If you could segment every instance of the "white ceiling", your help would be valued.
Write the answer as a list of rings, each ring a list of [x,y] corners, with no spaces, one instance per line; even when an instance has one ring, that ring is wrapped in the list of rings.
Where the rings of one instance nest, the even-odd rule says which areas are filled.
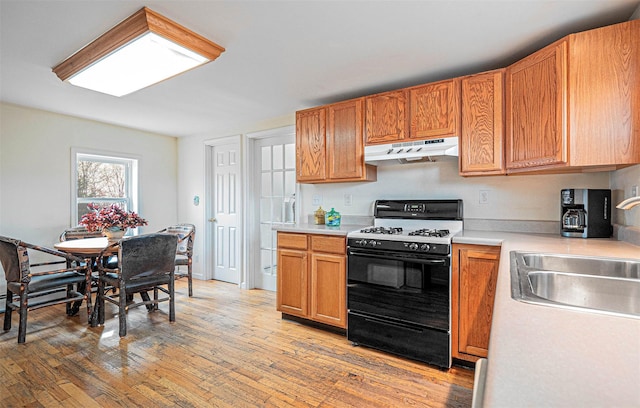
[[[223,135],[230,130],[288,115],[300,109],[397,88],[503,67],[568,33],[628,20],[640,4],[640,0],[584,0],[420,1],[226,1],[96,0],[60,1],[0,0],[0,100],[6,102],[178,137],[200,134]],[[121,98],[101,94],[62,83],[52,72],[51,68],[142,6],[146,6],[225,47],[226,51],[216,61],[159,84]]]

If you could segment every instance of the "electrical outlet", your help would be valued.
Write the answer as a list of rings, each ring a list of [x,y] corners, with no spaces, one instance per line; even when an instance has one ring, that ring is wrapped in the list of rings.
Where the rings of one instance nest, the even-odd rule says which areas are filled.
[[[479,193],[479,204],[488,204],[489,202],[489,190],[480,190]]]
[[[632,186],[631,191],[631,196],[634,197],[638,196],[639,195],[638,186],[636,185],[637,186]]]
[[[352,204],[352,194],[344,194],[344,205],[347,206],[351,206]]]
[[[312,200],[312,205],[316,206],[317,204],[318,206],[322,204],[322,196],[320,195],[313,195]]]

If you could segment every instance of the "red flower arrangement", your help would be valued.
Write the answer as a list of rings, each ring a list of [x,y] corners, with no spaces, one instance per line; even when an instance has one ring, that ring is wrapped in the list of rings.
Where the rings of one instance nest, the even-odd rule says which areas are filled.
[[[147,221],[134,212],[128,212],[124,210],[116,204],[112,204],[105,207],[101,207],[95,203],[90,203],[87,206],[91,211],[83,215],[79,224],[86,226],[88,231],[112,230],[125,230],[128,228],[134,228],[147,225]]]

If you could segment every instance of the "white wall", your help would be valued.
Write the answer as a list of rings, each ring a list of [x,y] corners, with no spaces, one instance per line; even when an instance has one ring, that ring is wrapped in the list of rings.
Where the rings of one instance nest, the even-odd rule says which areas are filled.
[[[249,133],[286,126],[295,123],[295,112],[290,115],[275,118],[262,122],[244,125],[216,134],[205,134],[178,139],[178,192],[177,196],[178,208],[178,222],[188,222],[196,225],[196,239],[194,245],[193,271],[194,277],[201,278],[205,277],[205,237],[207,224],[206,220],[212,215],[206,213],[208,197],[204,194],[206,190],[205,181],[205,141],[223,137],[238,135],[245,135]],[[200,197],[200,202],[198,206],[194,206],[193,199],[196,195]],[[243,174],[243,182],[246,182],[246,174]],[[241,282],[245,282],[245,277],[241,276]],[[244,158],[242,158],[244,167]]]
[[[616,204],[627,198],[632,196],[632,187],[637,186],[640,190],[640,165],[636,165],[619,170],[612,173],[610,182],[612,191],[612,201]],[[636,206],[628,210],[619,210],[614,208],[614,214],[613,218],[615,222],[621,225],[637,227],[640,228],[640,206]]]
[[[378,181],[370,183],[347,183],[323,185],[302,185],[302,208],[303,218],[317,208],[312,202],[314,196],[322,196],[322,208],[329,209],[333,207],[344,215],[372,215],[372,205],[375,199],[436,199],[459,198],[463,200],[465,219],[533,220],[538,221],[559,221],[560,189],[565,188],[609,188],[609,172],[562,175],[534,175],[470,177],[464,178],[458,175],[457,158],[444,158],[437,162],[382,166],[378,166]],[[490,201],[486,204],[479,204],[479,190],[488,190]],[[344,194],[352,194],[352,207],[345,206]]]
[[[140,228],[140,232],[153,232],[177,221],[176,193],[177,189],[177,145],[176,138],[159,135],[43,111],[6,104],[0,104],[0,223],[0,235],[12,236],[28,242],[49,246],[57,242],[60,231],[70,226],[71,196],[71,147],[80,147],[134,155],[140,157],[139,170],[141,188],[139,214],[150,222],[148,226]]]

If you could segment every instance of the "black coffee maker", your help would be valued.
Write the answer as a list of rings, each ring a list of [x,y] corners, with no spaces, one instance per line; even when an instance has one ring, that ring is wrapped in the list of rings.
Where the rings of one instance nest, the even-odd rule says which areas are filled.
[[[567,237],[596,238],[607,238],[612,235],[611,214],[611,190],[607,189],[563,189],[561,192],[561,235]]]

